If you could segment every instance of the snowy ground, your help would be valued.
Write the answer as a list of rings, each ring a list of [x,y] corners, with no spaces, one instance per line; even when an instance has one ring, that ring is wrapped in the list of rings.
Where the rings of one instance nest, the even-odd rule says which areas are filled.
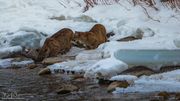
[[[126,93],[141,92],[145,93],[150,92],[165,91],[170,92],[180,92],[180,85],[179,87],[180,81],[180,70],[176,70],[174,71],[169,72],[165,73],[164,73],[148,76],[143,76],[137,79],[134,79],[134,84],[129,87],[125,88],[126,89],[122,88],[117,88],[115,92],[114,90],[114,93]],[[129,77],[128,75],[125,77],[123,78],[127,78]]]
[[[62,28],[66,27],[70,28],[74,31],[88,31],[96,22],[105,25],[108,33],[112,31],[116,34],[110,38],[111,41],[106,43],[99,46],[98,51],[102,51],[102,53],[107,55],[102,55],[101,52],[90,60],[89,59],[88,54],[82,63],[77,59],[84,56],[79,54],[75,61],[65,62],[57,64],[50,66],[51,70],[59,68],[59,69],[66,68],[66,67],[71,70],[77,70],[85,72],[85,76],[89,77],[93,77],[100,73],[104,76],[110,77],[116,75],[123,70],[128,69],[128,65],[125,63],[115,59],[113,56],[114,52],[120,49],[180,49],[180,12],[163,7],[161,3],[157,3],[156,5],[159,11],[154,10],[153,8],[147,7],[147,12],[154,20],[148,18],[146,14],[144,9],[140,6],[134,7],[129,1],[121,0],[120,4],[106,5],[99,5],[89,9],[87,12],[83,13],[83,8],[85,5],[82,0],[45,0],[0,0],[0,47],[3,49],[0,51],[0,55],[5,53],[9,47],[9,53],[13,52],[11,47],[19,47],[19,45],[23,47],[26,46],[27,48],[31,47],[41,47],[46,37],[51,35]],[[139,78],[139,79],[135,81],[135,85],[131,87],[127,88],[127,92],[135,91],[133,89],[140,91],[144,90],[143,87],[147,88],[155,82],[161,82],[156,84],[152,90],[148,89],[147,91],[163,90],[167,90],[166,87],[160,87],[165,85],[171,87],[172,85],[172,89],[167,91],[179,91],[180,89],[177,85],[179,85],[180,81],[174,78],[169,83],[169,79],[162,79],[159,81],[154,78],[160,76],[156,75],[154,77],[150,76],[150,77]],[[133,35],[137,35],[139,29],[143,35],[143,39],[129,42],[116,42],[115,40],[128,36]],[[100,55],[105,56],[111,55],[109,57],[98,59]],[[164,76],[168,78],[172,76],[165,72]],[[174,71],[177,75],[180,74],[180,70]],[[14,51],[21,50],[21,48],[14,48]],[[74,65],[73,66],[69,66],[69,63]],[[93,54],[88,53],[90,57]],[[116,92],[121,92],[121,89]],[[63,66],[67,64],[68,66]],[[143,5],[144,7],[147,5]],[[143,83],[147,81],[147,83]]]

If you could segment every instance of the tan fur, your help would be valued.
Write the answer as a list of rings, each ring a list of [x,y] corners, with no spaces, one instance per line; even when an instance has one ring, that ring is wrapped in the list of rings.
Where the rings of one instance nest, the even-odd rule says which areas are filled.
[[[41,61],[45,58],[48,57],[58,56],[56,55],[60,54],[63,54],[70,50],[71,46],[71,42],[73,35],[73,31],[71,29],[65,28],[61,30],[56,33],[49,38],[46,39],[43,46],[42,47],[39,52],[38,59],[36,60]]]
[[[96,24],[96,26],[95,24],[89,32],[75,32],[74,38],[75,44],[76,42],[79,46],[83,46],[87,49],[94,49],[96,48],[101,44],[107,41],[106,32],[106,30],[104,26],[100,24]]]

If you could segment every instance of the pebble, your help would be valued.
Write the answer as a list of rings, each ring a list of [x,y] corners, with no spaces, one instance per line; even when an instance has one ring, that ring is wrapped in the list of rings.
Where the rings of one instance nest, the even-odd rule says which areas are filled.
[[[57,94],[65,94],[70,93],[74,91],[78,91],[78,87],[74,85],[70,84],[66,84],[62,85],[57,91],[56,90]]]
[[[38,76],[39,75],[51,74],[51,72],[49,68],[45,68],[41,70],[38,72]]]

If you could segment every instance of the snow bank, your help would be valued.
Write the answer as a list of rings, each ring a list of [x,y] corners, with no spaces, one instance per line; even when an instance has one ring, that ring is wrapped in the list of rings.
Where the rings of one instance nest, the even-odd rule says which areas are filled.
[[[11,54],[22,51],[22,47],[20,46],[12,46],[14,47],[2,48],[0,50],[0,58],[6,57]]]
[[[44,42],[45,38],[53,34],[61,29],[65,27],[70,28],[73,30],[89,30],[90,26],[94,25],[94,20],[87,16],[83,16],[82,11],[82,7],[84,7],[84,3],[83,0],[72,0],[74,1],[66,0],[45,0],[47,1],[39,0],[7,0],[9,1],[0,0],[0,13],[1,11],[0,20],[0,47],[9,47],[15,45],[13,44],[24,46],[28,46],[31,48],[35,48],[39,47],[39,40],[41,40],[41,42],[40,46],[42,46],[43,42]],[[32,35],[28,37],[29,33],[36,33],[36,36],[40,36],[39,39],[35,40],[27,39],[34,36],[34,34],[30,34]],[[61,16],[63,16],[66,18],[63,20],[54,19],[52,18],[57,18]],[[20,32],[23,31],[22,36],[16,36],[17,32]],[[25,41],[24,44],[17,42],[19,38],[22,42]],[[27,41],[31,41],[32,43],[27,42]],[[88,20],[87,22],[85,21]]]
[[[128,65],[127,64],[113,58],[109,58],[101,60],[95,64],[91,67],[86,70],[88,71],[86,71],[84,76],[87,77],[92,78],[101,77],[105,78],[109,78],[118,74],[119,73],[120,73],[125,70],[128,69]]]
[[[98,50],[93,50],[85,51],[79,50],[75,48],[74,47],[66,54],[68,55],[79,54],[75,57],[77,58],[74,60],[58,63],[48,66],[49,67],[52,73],[61,73],[66,72],[64,73],[70,72],[68,73],[73,72],[79,74],[79,73],[83,73],[85,77],[91,78],[95,78],[98,76],[100,76],[104,78],[109,78],[112,76],[116,75],[121,72],[127,69],[128,67],[128,65],[120,61],[115,59],[116,58],[111,58],[109,53],[106,53],[102,51],[97,49]],[[74,49],[76,50],[76,52],[71,50],[75,50]]]
[[[157,74],[149,76],[143,76],[138,79],[134,81],[134,85],[131,86],[124,89],[120,88],[117,88],[115,92],[113,93],[121,93],[138,92],[154,92],[159,91],[176,92],[180,92],[180,70],[176,70],[169,72],[165,73]]]
[[[83,75],[85,71],[86,72],[88,68],[89,68],[98,61],[96,60],[83,60],[85,61],[81,60],[82,61],[70,61],[59,63],[54,64],[47,67],[51,70],[52,73],[62,73],[63,70],[65,73],[69,72],[73,72],[78,74],[79,73],[83,73]]]
[[[9,36],[9,34],[13,34],[18,31],[22,31],[25,28],[30,30],[34,30],[40,34],[41,38],[41,47],[45,39],[45,38],[53,34],[59,30],[65,27],[70,28],[74,31],[88,31],[96,22],[105,25],[108,33],[112,31],[116,34],[109,39],[111,40],[116,40],[122,38],[126,36],[133,36],[139,34],[138,32],[139,28],[143,33],[143,39],[141,40],[135,41],[130,44],[124,45],[126,46],[131,45],[125,48],[138,48],[143,45],[144,46],[140,48],[151,48],[152,45],[153,48],[157,48],[161,47],[170,49],[176,47],[172,41],[176,38],[176,39],[180,38],[180,30],[178,26],[180,25],[180,16],[179,12],[163,7],[162,3],[158,3],[155,5],[159,10],[157,11],[152,8],[147,7],[147,11],[150,16],[154,19],[159,21],[155,21],[147,17],[147,15],[144,10],[141,6],[133,6],[131,2],[125,0],[121,0],[119,4],[105,5],[98,5],[94,7],[89,9],[87,12],[83,13],[83,11],[85,4],[83,0],[48,0],[44,1],[40,0],[32,0],[28,1],[24,0],[0,0],[0,13],[1,11],[0,20],[0,39],[4,40],[5,38],[8,43],[4,43],[0,40],[0,46],[5,47],[9,46],[10,38],[8,39],[4,36]]]
[[[0,60],[0,68],[7,68],[11,66],[11,61],[14,59],[6,59],[4,60]]]
[[[15,68],[19,67],[17,68],[28,66],[26,65],[30,64],[34,62],[31,60],[23,60],[21,61],[17,58],[11,58],[7,59],[0,59],[0,69],[11,68],[17,67]]]
[[[74,70],[81,71],[81,70],[85,72],[85,76],[90,77],[94,77],[97,75],[108,77],[116,75],[122,71],[128,68],[127,64],[126,64],[113,58],[114,52],[120,49],[179,49],[179,42],[174,40],[180,38],[180,14],[174,10],[169,9],[164,7],[162,4],[157,2],[155,6],[160,10],[157,11],[150,7],[146,7],[147,12],[141,6],[133,6],[132,2],[129,2],[129,0],[121,0],[120,4],[106,5],[98,5],[94,7],[89,9],[87,12],[83,13],[84,6],[85,8],[85,3],[81,0],[21,0],[0,0],[0,47],[7,47],[3,50],[10,51],[12,48],[6,48],[12,46],[15,42],[11,38],[15,33],[20,31],[31,32],[35,32],[41,38],[40,45],[41,47],[46,37],[50,36],[59,30],[65,27],[70,28],[74,31],[88,31],[96,22],[105,25],[107,32],[113,32],[116,34],[110,38],[110,42],[105,43],[99,46],[98,50],[102,50],[105,54],[110,53],[111,57],[100,61],[95,60],[79,61],[72,61],[55,64],[49,67],[53,71],[55,68],[60,69]],[[133,36],[140,35],[143,34],[143,38],[139,40],[128,42],[116,42],[115,40],[128,36]],[[100,55],[89,57],[89,55],[81,53],[78,57],[85,57],[94,59],[103,55]],[[23,46],[27,44],[21,43],[15,44]],[[0,56],[4,56],[4,52],[0,52]],[[151,88],[148,84],[145,88]],[[172,86],[172,90],[176,88],[176,86]],[[148,18],[147,14],[148,13],[151,18],[152,19]],[[173,85],[178,84],[176,81]],[[21,50],[19,47],[15,49]],[[168,84],[172,85],[169,82],[164,85]],[[164,86],[162,83],[160,88]],[[155,90],[158,89],[158,87],[153,89]],[[140,90],[142,88],[137,88]],[[141,30],[139,34],[139,30]],[[31,45],[34,46],[35,44]],[[152,83],[149,84],[152,85]]]

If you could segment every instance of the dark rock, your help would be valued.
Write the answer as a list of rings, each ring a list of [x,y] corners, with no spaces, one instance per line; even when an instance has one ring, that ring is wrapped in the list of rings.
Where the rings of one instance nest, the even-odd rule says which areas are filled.
[[[27,66],[29,69],[33,69],[37,67],[37,65],[35,64],[30,64]]]
[[[6,86],[0,85],[0,88],[2,88]]]
[[[175,96],[176,100],[180,101],[178,100],[180,100],[180,93],[176,93]]]
[[[78,78],[72,81],[79,82],[85,82],[87,80],[84,78]]]
[[[36,67],[42,68],[46,67],[46,65],[40,64],[30,64],[27,66],[30,70],[31,69],[38,68]]]
[[[148,75],[148,76],[153,74],[156,73],[156,72],[149,68],[144,66],[137,66],[133,67],[122,72],[121,74],[130,75],[134,75],[138,77],[142,76],[143,75]]]
[[[45,68],[38,72],[38,76],[39,75],[51,74],[51,73],[50,69],[46,67],[47,68]]]
[[[148,101],[164,101],[163,97],[158,96],[154,96],[149,98],[151,99]]]
[[[95,89],[99,88],[99,85],[91,85],[86,87],[89,89]]]
[[[98,80],[98,84],[103,85],[108,85],[112,83],[113,81],[108,80],[101,78],[97,78]]]
[[[70,84],[65,84],[61,86],[56,92],[59,94],[65,94],[70,93],[74,91],[77,91],[78,89],[78,87],[74,85]]]
[[[127,41],[132,41],[137,40],[142,38],[137,38],[133,36],[127,36],[129,37],[125,37],[117,40],[118,41],[126,42]]]
[[[167,92],[161,92],[156,95],[162,97],[163,97],[164,100],[167,100],[170,96],[171,95]]]
[[[73,74],[75,75],[70,75],[70,79],[71,78],[73,79],[71,80],[80,79],[84,78],[84,76],[80,74]]]
[[[116,81],[114,82],[113,82],[108,86],[107,91],[110,92],[114,91],[116,87],[117,88],[118,87],[123,88],[127,88],[130,84],[126,81]]]
[[[180,66],[164,66],[162,67],[161,67],[159,72],[161,73],[162,72],[172,71],[173,70],[180,69]]]

